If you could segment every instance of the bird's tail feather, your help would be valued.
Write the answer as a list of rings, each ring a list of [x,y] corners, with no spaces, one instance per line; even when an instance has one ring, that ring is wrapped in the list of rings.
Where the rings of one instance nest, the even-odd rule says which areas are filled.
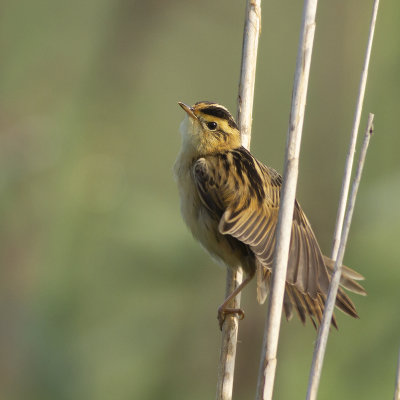
[[[362,275],[348,267],[343,264],[342,269],[340,283],[344,288],[354,293],[365,296],[367,293],[363,287],[355,281],[363,280],[365,279]],[[330,277],[333,273],[334,267],[334,261],[326,256],[322,256],[324,257],[324,262],[328,270]]]
[[[306,293],[302,293],[295,285],[286,282],[283,308],[287,319],[291,320],[294,308],[303,324],[308,316],[312,322],[315,328],[321,324],[327,293],[319,292],[315,298]],[[336,307],[345,313],[355,318],[359,318],[354,304],[342,287],[350,291],[362,295],[367,295],[365,289],[355,281],[364,279],[364,277],[355,271],[348,267],[343,265],[340,283],[341,285],[338,290],[336,301]],[[257,300],[262,305],[268,295],[271,276],[271,270],[257,263]],[[334,261],[324,255],[324,262],[327,268],[330,279],[334,268]],[[337,328],[335,314],[332,317],[332,325]]]

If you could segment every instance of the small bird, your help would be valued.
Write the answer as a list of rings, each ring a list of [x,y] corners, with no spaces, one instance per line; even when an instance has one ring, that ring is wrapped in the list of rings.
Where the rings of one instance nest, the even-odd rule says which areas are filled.
[[[225,300],[218,309],[218,318],[221,328],[227,314],[236,314],[241,318],[245,317],[242,310],[229,308],[229,303],[257,274],[257,300],[262,304],[267,297],[274,253],[282,178],[279,173],[261,163],[241,145],[241,135],[233,116],[224,106],[212,102],[202,101],[191,106],[178,102],[187,115],[181,125],[182,146],[174,167],[174,173],[179,189],[182,216],[194,236],[215,259],[233,269],[241,267],[245,274],[245,279]],[[294,308],[303,324],[308,316],[316,329],[321,322],[334,262],[322,254],[308,219],[296,199],[294,209],[283,306],[287,320],[291,319]],[[360,295],[366,295],[365,289],[356,281],[364,279],[362,275],[343,265],[341,280],[341,286]],[[358,318],[358,314],[352,301],[340,286],[336,300],[336,306],[351,317]],[[337,327],[334,315],[331,323]]]

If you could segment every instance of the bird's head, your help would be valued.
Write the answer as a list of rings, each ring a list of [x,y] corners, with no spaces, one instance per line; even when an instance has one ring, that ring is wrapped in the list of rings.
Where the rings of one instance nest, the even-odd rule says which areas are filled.
[[[183,146],[187,149],[199,155],[204,155],[211,154],[236,148],[241,145],[240,133],[235,121],[229,111],[223,106],[216,103],[202,101],[190,106],[181,102],[177,103],[183,108],[187,115],[181,125],[181,129],[183,140]]]

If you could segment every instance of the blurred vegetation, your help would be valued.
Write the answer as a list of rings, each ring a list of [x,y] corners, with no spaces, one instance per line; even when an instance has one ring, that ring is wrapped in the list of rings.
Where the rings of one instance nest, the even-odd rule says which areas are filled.
[[[225,274],[193,240],[180,219],[177,193],[171,169],[180,145],[178,127],[183,115],[176,101],[216,100],[235,112],[245,2],[228,0],[194,2],[179,0],[166,1],[90,0],[83,2],[3,0],[0,21],[0,210],[1,214],[0,237],[0,398],[9,400],[86,399],[202,399],[214,397],[220,337],[215,310],[224,297]],[[320,390],[320,399],[373,399],[392,398],[400,328],[399,297],[400,175],[399,136],[400,2],[388,0],[381,4],[372,56],[362,128],[368,111],[376,113],[375,128],[356,209],[345,261],[366,276],[367,298],[353,296],[362,319],[356,321],[339,314],[340,330],[330,336]],[[312,222],[324,252],[329,253],[345,159],[364,54],[372,3],[352,0],[344,2],[320,2],[301,159],[298,197]],[[258,158],[280,170],[284,151],[302,2],[277,1],[263,3],[263,28],[260,43],[254,117],[252,150]],[[301,398],[305,394],[315,335],[310,323],[304,327],[297,321],[282,324],[275,399]],[[234,398],[241,399],[254,397],[266,307],[256,305],[254,284],[242,295],[247,317],[241,324]]]

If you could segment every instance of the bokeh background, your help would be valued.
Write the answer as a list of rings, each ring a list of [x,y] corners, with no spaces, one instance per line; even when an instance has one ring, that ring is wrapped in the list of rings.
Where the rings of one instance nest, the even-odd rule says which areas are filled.
[[[0,22],[0,264],[0,398],[6,400],[209,399],[215,396],[220,339],[215,310],[224,298],[225,274],[191,237],[181,219],[172,167],[180,146],[179,124],[184,116],[176,101],[214,100],[235,111],[241,54],[245,1],[121,0],[54,1],[2,0]],[[365,275],[368,297],[353,297],[362,318],[356,321],[338,313],[339,330],[330,336],[320,389],[320,399],[380,399],[393,397],[397,353],[400,343],[399,281],[400,195],[399,73],[400,69],[400,3],[396,0],[381,1],[371,62],[361,130],[365,129],[367,111],[376,113],[375,128],[359,193],[345,262]],[[329,253],[373,1],[349,0],[338,2],[320,2],[301,155],[298,197],[313,225],[323,250]],[[256,82],[252,150],[259,159],[282,171],[302,2],[278,1],[264,3]],[[316,333],[309,323],[304,327],[296,320],[282,323],[275,399],[304,398]],[[235,386],[235,399],[254,398],[266,308],[256,304],[254,283],[241,298],[247,315],[240,327]]]

